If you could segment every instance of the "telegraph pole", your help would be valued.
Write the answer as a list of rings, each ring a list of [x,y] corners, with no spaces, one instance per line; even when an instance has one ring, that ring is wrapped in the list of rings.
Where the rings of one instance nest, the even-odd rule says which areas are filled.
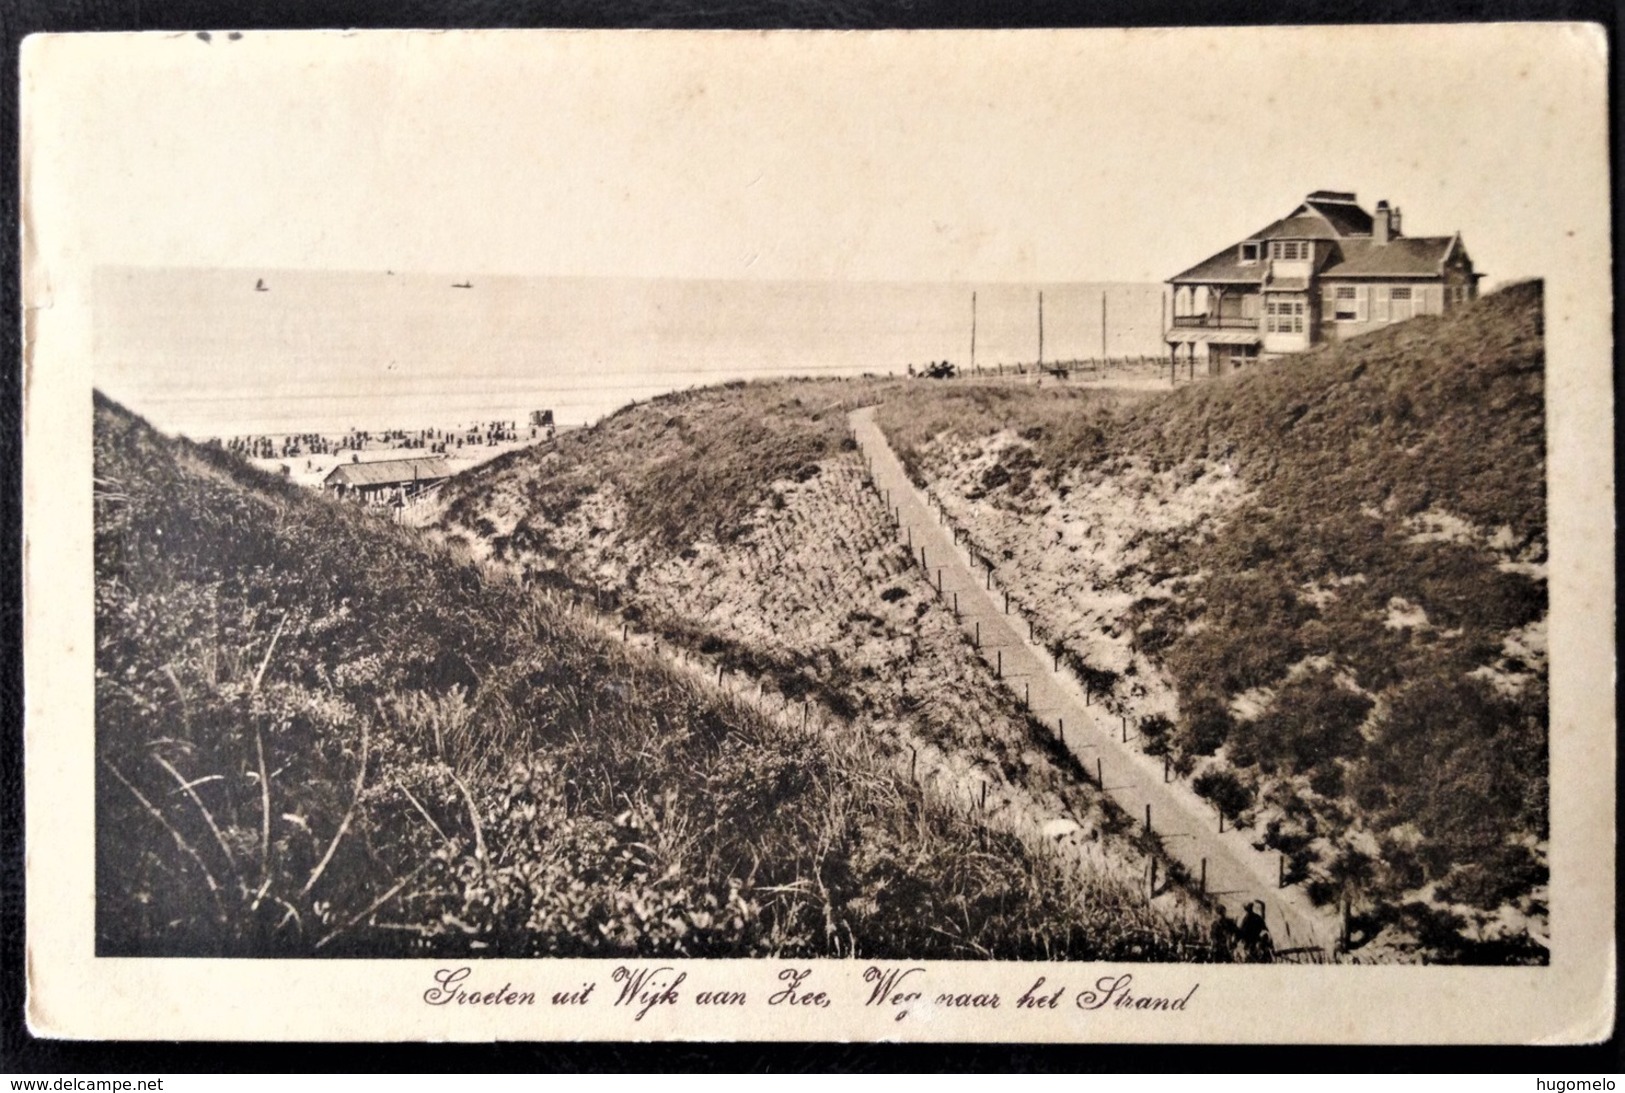
[[[976,369],[975,359],[976,355],[977,311],[977,294],[973,290],[972,299],[972,316],[970,350],[970,363],[973,374]]]
[[[1043,294],[1040,290],[1038,297],[1037,319],[1038,323],[1038,363],[1041,369],[1044,357],[1043,302]]]

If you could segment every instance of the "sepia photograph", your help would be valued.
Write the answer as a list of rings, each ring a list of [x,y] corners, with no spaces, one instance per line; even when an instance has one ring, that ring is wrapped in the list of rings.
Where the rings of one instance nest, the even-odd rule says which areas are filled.
[[[1606,45],[1594,27],[1549,26],[947,33],[199,33],[31,38],[24,59],[29,670],[29,816],[50,791],[70,818],[30,832],[30,921],[36,1024],[121,1036],[71,983],[227,969],[264,989],[377,967],[406,987],[331,999],[340,1029],[387,1038],[469,1034],[422,1022],[469,1004],[603,1011],[650,1035],[964,1038],[977,1022],[1012,1021],[996,1038],[1096,1038],[1079,1014],[1113,1013],[1115,1038],[1269,1038],[1313,1021],[1343,1037],[1564,1038],[1612,1025],[1613,921],[1612,493]],[[1535,1026],[1514,1006],[1439,1026],[1438,1001],[1488,989],[1547,1009]],[[700,1024],[688,1009],[761,1006],[765,1025]],[[1230,1001],[1280,983],[1278,1024]],[[1416,997],[1369,1014],[1398,981]]]

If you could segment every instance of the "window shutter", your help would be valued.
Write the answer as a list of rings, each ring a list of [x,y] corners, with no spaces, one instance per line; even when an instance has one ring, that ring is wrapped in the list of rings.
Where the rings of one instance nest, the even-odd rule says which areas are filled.
[[[1360,284],[1356,289],[1356,313],[1357,321],[1363,322],[1368,320],[1369,286]]]
[[[1385,285],[1373,286],[1373,317],[1375,321],[1385,323],[1391,320],[1389,288]]]

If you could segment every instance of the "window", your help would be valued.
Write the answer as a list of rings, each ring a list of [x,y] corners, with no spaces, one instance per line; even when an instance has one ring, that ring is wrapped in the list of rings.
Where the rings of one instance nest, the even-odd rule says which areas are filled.
[[[1271,250],[1272,257],[1276,259],[1293,261],[1308,259],[1308,243],[1301,241],[1276,241],[1272,243]]]
[[[1349,285],[1338,285],[1334,291],[1334,319],[1338,321],[1362,321],[1363,318],[1359,291],[1357,286]]]
[[[1255,242],[1249,242],[1240,244],[1240,261],[1243,263],[1249,263],[1256,262],[1259,258],[1260,243]]]
[[[1266,331],[1274,333],[1303,333],[1305,329],[1306,304],[1301,300],[1272,300],[1266,301]]]
[[[1392,301],[1392,321],[1400,321],[1410,318],[1415,314],[1412,290],[1410,286],[1395,286],[1390,289],[1390,297]]]

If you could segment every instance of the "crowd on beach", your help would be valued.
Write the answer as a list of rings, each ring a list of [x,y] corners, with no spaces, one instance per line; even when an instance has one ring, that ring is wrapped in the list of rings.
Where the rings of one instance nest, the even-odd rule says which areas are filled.
[[[419,450],[434,454],[445,454],[468,447],[492,447],[520,440],[519,425],[515,420],[486,422],[455,429],[382,430],[376,431],[352,429],[338,436],[315,433],[235,436],[215,443],[249,459],[281,459],[305,456],[332,455],[378,449]],[[553,436],[553,427],[532,425],[529,429],[529,440]]]

